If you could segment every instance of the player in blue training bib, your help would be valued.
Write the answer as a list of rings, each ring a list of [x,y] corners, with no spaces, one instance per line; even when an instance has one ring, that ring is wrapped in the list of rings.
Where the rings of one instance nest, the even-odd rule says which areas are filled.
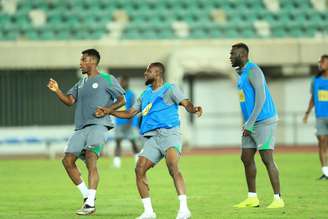
[[[317,131],[316,133],[318,141],[320,162],[321,164],[322,176],[318,179],[323,180],[328,180],[328,55],[326,54],[321,56],[319,63],[319,72],[313,79],[311,85],[311,97],[306,111],[303,120],[304,123],[307,123],[308,117],[313,107],[315,108],[316,127]]]
[[[267,208],[280,208],[284,207],[284,202],[281,196],[280,187],[279,172],[273,158],[273,154],[275,142],[275,134],[277,123],[277,115],[276,108],[268,87],[263,73],[259,66],[248,59],[249,50],[247,45],[243,43],[239,43],[232,46],[230,57],[232,67],[236,68],[239,76],[238,83],[240,105],[243,117],[242,149],[241,158],[245,168],[245,173],[247,181],[248,191],[248,198],[240,203],[234,206],[238,208],[253,207],[260,207],[260,202],[256,193],[256,167],[254,159],[257,150],[258,150],[264,164],[265,165],[270,179],[274,194],[273,201]]]
[[[191,217],[191,213],[187,205],[187,198],[185,192],[185,186],[183,177],[179,169],[178,163],[182,148],[182,142],[180,128],[180,121],[178,113],[178,109],[179,105],[183,106],[188,112],[201,116],[203,108],[194,106],[174,84],[164,82],[163,76],[165,69],[162,63],[157,62],[149,65],[144,74],[147,87],[138,99],[135,105],[128,111],[116,111],[111,114],[117,117],[124,118],[131,118],[140,112],[141,119],[140,132],[143,137],[143,150],[140,152],[135,171],[137,187],[144,206],[144,212],[136,219],[155,219],[156,215],[153,210],[150,197],[146,174],[148,170],[158,163],[161,159],[165,158],[169,172],[174,181],[180,203],[180,207],[176,219],[186,219]],[[102,116],[110,113],[106,108],[101,107],[97,110],[96,115]]]

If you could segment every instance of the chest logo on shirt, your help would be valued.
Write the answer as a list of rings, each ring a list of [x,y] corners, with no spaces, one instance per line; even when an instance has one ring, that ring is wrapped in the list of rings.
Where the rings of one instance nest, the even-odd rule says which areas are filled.
[[[97,84],[96,82],[92,84],[92,88],[96,89],[97,87],[98,89],[99,84],[98,86],[98,82]]]
[[[143,109],[142,114],[142,116],[146,116],[150,110],[152,106],[152,103],[150,103]]]
[[[319,90],[318,93],[318,100],[321,101],[326,101],[324,102],[328,101],[328,90]]]
[[[245,102],[245,96],[243,91],[241,90],[239,90],[239,98],[240,102]]]

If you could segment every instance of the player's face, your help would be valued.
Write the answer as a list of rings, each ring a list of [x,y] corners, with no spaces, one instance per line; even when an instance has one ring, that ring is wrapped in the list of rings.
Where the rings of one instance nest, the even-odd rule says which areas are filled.
[[[82,54],[80,60],[80,69],[83,75],[84,74],[85,74],[89,72],[91,68],[92,65],[94,65],[94,61],[96,61],[91,57],[85,54]]]
[[[145,80],[145,84],[147,85],[152,84],[155,80],[157,73],[157,69],[156,67],[152,67],[148,66],[144,74]]]
[[[240,51],[238,49],[234,48],[232,48],[230,52],[230,59],[232,67],[238,67],[242,64],[241,55]]]
[[[127,89],[128,85],[128,82],[125,80],[121,78],[120,78],[119,82],[123,89]]]
[[[319,69],[324,71],[328,71],[328,59],[326,58],[322,59],[319,61]]]

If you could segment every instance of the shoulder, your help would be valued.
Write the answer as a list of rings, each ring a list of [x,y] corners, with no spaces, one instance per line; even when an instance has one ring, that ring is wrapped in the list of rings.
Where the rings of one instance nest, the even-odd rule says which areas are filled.
[[[102,79],[106,81],[109,85],[112,85],[113,84],[113,80],[115,80],[115,77],[112,75],[106,72],[100,72],[99,74]]]

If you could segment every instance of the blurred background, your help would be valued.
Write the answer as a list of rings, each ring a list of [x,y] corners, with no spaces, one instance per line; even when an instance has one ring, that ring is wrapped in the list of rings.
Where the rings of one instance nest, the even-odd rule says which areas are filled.
[[[204,114],[202,118],[195,118],[181,110],[184,143],[191,148],[217,148],[236,147],[240,146],[241,127],[242,123],[237,92],[235,85],[235,74],[229,63],[229,54],[232,43],[243,42],[249,46],[251,59],[262,67],[278,109],[280,118],[277,139],[278,145],[297,146],[316,145],[313,116],[307,125],[302,124],[302,118],[309,99],[311,78],[318,72],[317,63],[321,55],[328,52],[328,0],[322,0],[0,0],[0,156],[13,155],[43,154],[52,157],[62,152],[67,138],[73,131],[73,118],[74,108],[65,107],[46,86],[50,77],[57,80],[62,90],[66,91],[76,83],[81,76],[79,69],[79,61],[82,49],[95,48],[102,54],[99,68],[116,76],[125,75],[130,76],[130,87],[138,96],[144,88],[143,72],[150,62],[161,61],[167,66],[166,79],[170,82],[176,83],[195,104],[203,106]],[[109,140],[113,137],[110,133]]]

